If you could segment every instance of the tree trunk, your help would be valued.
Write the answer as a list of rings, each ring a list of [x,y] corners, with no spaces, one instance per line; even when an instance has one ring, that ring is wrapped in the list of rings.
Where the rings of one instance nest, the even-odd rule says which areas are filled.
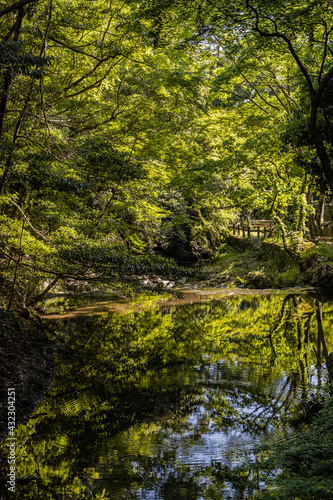
[[[322,324],[322,305],[321,301],[318,305],[316,312],[317,321],[318,329],[318,350],[321,342],[322,345],[323,351],[323,353],[326,360],[328,356],[328,350]]]
[[[311,112],[309,126],[309,131],[316,150],[317,154],[322,166],[322,171],[325,178],[327,182],[332,194],[333,194],[333,172],[330,161],[324,142],[323,138],[317,127],[317,111],[318,113],[320,95],[314,93],[311,97]]]
[[[48,291],[52,289],[55,284],[61,279],[62,275],[63,274],[60,274],[56,276],[51,283],[49,283],[41,293],[34,297],[29,300],[28,305],[30,305],[30,306],[35,304],[42,300],[48,292]]]
[[[310,231],[311,240],[312,239],[314,239],[317,235],[318,237],[318,227],[316,221],[315,215],[311,214],[309,217],[307,225]],[[307,203],[312,206],[313,206],[313,195],[312,190],[310,187],[306,195]]]
[[[0,139],[2,135],[4,120],[7,106],[10,87],[13,79],[13,70],[10,66],[6,71],[4,77],[3,86],[1,91],[0,106]],[[17,43],[18,42],[22,26],[24,15],[24,8],[23,6],[18,9],[13,38],[13,42]],[[11,163],[11,158],[7,158],[6,165],[2,177],[0,181],[0,194],[2,194],[10,171]]]
[[[324,220],[325,202],[325,196],[322,192],[319,197],[318,208],[317,206],[316,217],[316,223],[320,234],[322,235],[323,224]]]

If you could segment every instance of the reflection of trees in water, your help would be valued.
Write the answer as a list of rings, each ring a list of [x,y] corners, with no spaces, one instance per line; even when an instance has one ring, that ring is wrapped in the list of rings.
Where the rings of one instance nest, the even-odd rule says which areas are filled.
[[[191,471],[177,472],[176,456],[166,449],[160,456],[153,457],[153,445],[170,431],[181,434],[186,432],[189,444],[197,443],[210,428],[212,422],[221,431],[237,428],[242,432],[259,434],[281,418],[282,407],[286,408],[301,389],[305,396],[309,383],[311,364],[315,364],[320,378],[322,358],[327,359],[328,351],[321,303],[306,295],[237,299],[151,310],[121,315],[111,315],[87,321],[57,323],[55,334],[62,343],[55,380],[38,411],[49,413],[37,422],[21,452],[19,475],[33,474],[39,478],[39,487],[45,498],[58,498],[63,489],[73,494],[86,488],[93,494],[115,485],[113,491],[122,499],[126,488],[133,499],[140,488],[149,487],[149,480],[159,487],[160,498],[198,498],[199,478],[191,479]],[[131,435],[136,447],[137,469],[133,468],[131,452],[124,441],[115,442],[113,438],[140,428]],[[199,403],[203,393],[207,398],[207,410],[190,424],[185,419]],[[154,441],[149,430],[142,426],[143,421],[154,424]],[[25,488],[32,498],[38,498],[32,484]],[[115,465],[113,472],[106,466],[111,457]],[[182,496],[187,489],[192,492],[192,497]],[[22,430],[21,443],[27,439]],[[105,463],[105,468],[95,464]]]
[[[278,330],[284,330],[284,337],[290,337],[290,333],[296,333],[298,351],[304,351],[304,356],[299,358],[299,366],[303,384],[305,383],[306,373],[309,373],[308,347],[310,342],[316,357],[316,364],[318,375],[318,383],[321,384],[321,376],[323,357],[326,362],[330,378],[333,379],[333,374],[329,360],[330,358],[323,326],[323,301],[306,295],[293,295],[289,294],[284,299],[279,316],[268,336],[274,357],[277,353],[274,345],[274,336]],[[293,391],[294,393],[299,385],[294,383]],[[294,373],[295,382],[301,380]],[[313,317],[316,321],[316,325],[313,329]]]
[[[267,384],[267,372],[248,368],[242,364],[238,370],[230,364],[226,367],[225,372],[232,370],[234,376],[238,381],[237,391],[225,384],[217,389],[217,383],[227,377],[226,373],[216,374],[216,378],[210,387],[209,400],[212,407],[212,416],[217,427],[221,429],[237,427],[243,432],[248,432],[252,434],[259,434],[268,429],[286,415],[294,401],[308,401],[314,375],[313,370],[315,364],[317,372],[317,382],[320,387],[322,383],[323,360],[328,360],[328,343],[324,333],[322,308],[323,301],[307,295],[298,295],[290,294],[285,297],[275,313],[276,319],[270,322],[269,333],[263,335],[259,328],[251,333],[248,322],[242,326],[247,329],[253,344],[246,343],[246,338],[241,340],[232,337],[228,339],[233,345],[238,344],[237,354],[244,356],[252,351],[252,357],[257,355],[259,360],[265,346],[264,338],[268,339],[271,352],[266,354],[266,366],[270,365],[273,370],[281,361],[287,374],[280,388]],[[263,386],[270,387],[270,391],[262,391]],[[243,321],[239,313],[239,322]],[[245,310],[244,303],[240,310]],[[230,323],[236,329],[237,325]],[[275,319],[273,313],[270,318]]]

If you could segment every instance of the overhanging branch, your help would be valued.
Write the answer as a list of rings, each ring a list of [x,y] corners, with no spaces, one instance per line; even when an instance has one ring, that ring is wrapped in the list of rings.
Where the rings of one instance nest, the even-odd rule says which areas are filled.
[[[13,4],[4,8],[5,9],[0,10],[0,17],[1,17],[9,13],[19,9],[30,3],[36,2],[36,3],[40,0],[21,0],[17,2],[16,2]]]

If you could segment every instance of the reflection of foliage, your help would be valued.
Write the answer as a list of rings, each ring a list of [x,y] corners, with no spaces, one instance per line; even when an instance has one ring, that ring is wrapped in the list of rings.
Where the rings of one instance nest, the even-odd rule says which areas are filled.
[[[218,484],[222,485],[231,484],[235,492],[243,498],[259,498],[265,500],[271,499],[280,500],[300,499],[305,500],[328,500],[332,498],[333,488],[332,472],[333,460],[333,398],[329,397],[323,409],[306,430],[292,435],[275,443],[270,442],[257,448],[251,455],[243,455],[241,462],[235,465],[227,462],[214,464],[211,473],[217,479],[216,489]]]
[[[333,463],[333,398],[330,396],[324,408],[310,426],[307,431],[298,433],[292,440],[276,444],[270,452],[268,460],[264,460],[260,463],[269,486],[272,482],[272,470],[281,470],[273,484],[273,490],[265,493],[261,498],[281,499],[302,498],[302,500],[319,499],[324,500],[333,498],[333,481],[332,477]]]
[[[161,495],[164,500],[173,500],[176,498],[180,500],[193,500],[197,499],[200,492],[200,488],[196,481],[196,478],[187,474],[183,471],[175,471],[170,474],[161,489]]]
[[[21,498],[36,498],[39,490],[45,499],[57,498],[65,488],[68,498],[82,498],[86,495],[112,494],[112,498],[123,500],[126,490],[135,499],[140,489],[159,490],[162,498],[171,498],[172,491],[179,498],[193,498],[202,493],[202,473],[211,478],[210,491],[219,492],[222,486],[211,468],[195,472],[178,469],[177,444],[180,438],[188,451],[211,432],[234,432],[255,436],[282,423],[281,419],[296,393],[305,398],[312,366],[319,361],[312,348],[312,341],[316,342],[313,325],[307,338],[309,314],[315,317],[316,305],[314,299],[306,295],[297,296],[251,296],[179,306],[165,305],[159,309],[151,307],[134,313],[114,314],[60,322],[55,325],[54,335],[60,345],[57,372],[53,383],[37,411],[46,415],[30,420],[27,426],[18,428],[18,475],[32,474],[39,479],[22,488]],[[324,303],[322,323],[323,331],[329,332],[331,320]],[[232,467],[226,483],[231,484],[234,471]],[[299,328],[303,333],[299,347]],[[186,491],[192,491],[192,497],[188,497]],[[220,499],[222,493],[213,493]],[[327,332],[327,344],[331,341]],[[272,350],[269,334],[274,345]]]
[[[245,456],[243,453],[242,459],[242,463],[233,467],[227,463],[224,464],[216,463],[212,469],[212,475],[217,479],[217,484],[224,485],[230,484],[234,490],[237,498],[252,498],[252,495],[257,488],[258,484],[258,478],[253,469],[253,460],[247,456],[245,461]]]

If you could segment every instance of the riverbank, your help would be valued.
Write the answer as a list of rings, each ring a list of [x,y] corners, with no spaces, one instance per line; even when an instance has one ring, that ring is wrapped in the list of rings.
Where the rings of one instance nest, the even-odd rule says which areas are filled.
[[[212,262],[202,268],[201,281],[201,286],[218,287],[243,287],[253,289],[285,289],[283,288],[310,286],[333,289],[333,248],[329,243],[320,243],[304,242],[296,248],[285,250],[282,244],[254,239],[233,237],[229,236],[219,254]]]
[[[9,388],[14,389],[16,394],[15,403],[15,425],[26,421],[34,410],[38,402],[51,381],[53,370],[55,349],[47,335],[45,327],[40,317],[35,313],[27,310],[11,311],[0,310],[0,338],[1,342],[0,353],[1,357],[0,376],[1,380],[0,395],[0,439],[8,433],[7,422],[7,404],[8,396],[7,392]]]

